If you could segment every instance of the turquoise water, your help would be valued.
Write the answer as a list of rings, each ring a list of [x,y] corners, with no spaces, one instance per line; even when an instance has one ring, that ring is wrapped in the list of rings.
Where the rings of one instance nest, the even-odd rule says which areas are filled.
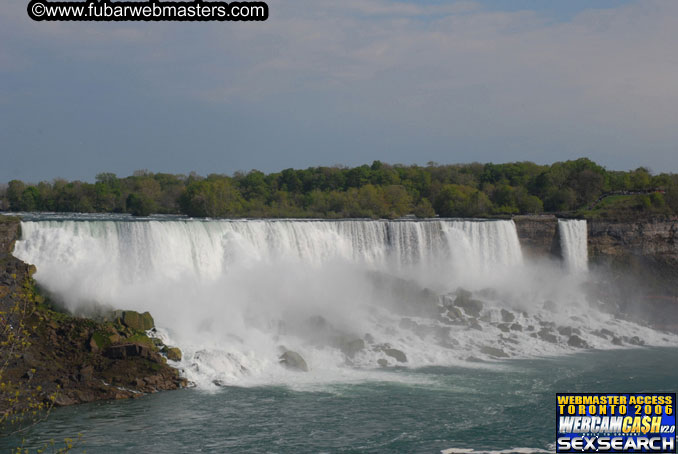
[[[390,372],[391,381],[367,382],[348,384],[318,384],[305,389],[282,387],[225,387],[213,392],[191,389],[145,396],[136,400],[98,403],[54,410],[48,420],[25,433],[26,447],[82,433],[83,441],[74,452],[103,453],[181,453],[185,452],[222,453],[436,453],[449,448],[491,451],[530,448],[552,452],[555,433],[555,392],[629,392],[658,391],[675,392],[678,384],[678,348],[644,348],[640,349],[583,352],[575,355],[533,360],[512,360],[481,368],[430,368],[414,370],[400,369]],[[21,440],[0,438],[0,448],[6,451]]]

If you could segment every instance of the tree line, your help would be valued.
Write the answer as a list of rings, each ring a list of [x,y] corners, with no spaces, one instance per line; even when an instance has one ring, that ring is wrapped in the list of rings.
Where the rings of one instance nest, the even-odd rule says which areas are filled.
[[[182,214],[195,217],[247,217],[394,218],[410,215],[421,217],[475,217],[549,213],[582,213],[605,193],[645,193],[624,207],[638,214],[678,214],[678,174],[662,173],[655,175],[643,167],[630,171],[610,171],[586,158],[540,166],[531,162],[440,165],[433,163],[423,166],[390,165],[379,161],[356,167],[313,167],[299,170],[291,169],[266,174],[257,170],[229,175],[213,174],[203,177],[196,174],[182,175],[137,171],[131,176],[119,178],[113,173],[99,173],[94,183],[60,180],[35,184],[14,180],[0,187],[0,209],[14,211],[125,213],[141,216],[152,214]]]

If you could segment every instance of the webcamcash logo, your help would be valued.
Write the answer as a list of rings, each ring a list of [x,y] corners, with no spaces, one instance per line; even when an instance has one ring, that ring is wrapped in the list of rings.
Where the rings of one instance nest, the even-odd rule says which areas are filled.
[[[584,452],[611,453],[676,453],[675,413],[676,407],[676,393],[671,393],[565,393],[556,395],[556,453],[580,453]]]

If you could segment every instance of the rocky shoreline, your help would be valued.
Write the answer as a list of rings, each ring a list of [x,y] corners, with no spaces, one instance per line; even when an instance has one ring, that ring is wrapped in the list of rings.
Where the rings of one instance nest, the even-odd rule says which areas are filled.
[[[5,394],[0,401],[0,415],[8,411],[16,413],[37,402],[42,402],[46,408],[51,405],[62,406],[111,399],[133,398],[163,390],[172,390],[184,387],[187,383],[168,362],[167,358],[180,359],[180,352],[147,335],[153,328],[153,320],[150,314],[139,314],[131,311],[112,313],[104,320],[98,321],[77,317],[55,310],[37,288],[32,276],[36,269],[11,255],[13,245],[20,235],[20,219],[0,216],[0,315],[3,328],[1,341],[5,343],[0,350],[0,357],[2,361],[1,380],[5,385],[0,393],[19,392],[18,399]]]

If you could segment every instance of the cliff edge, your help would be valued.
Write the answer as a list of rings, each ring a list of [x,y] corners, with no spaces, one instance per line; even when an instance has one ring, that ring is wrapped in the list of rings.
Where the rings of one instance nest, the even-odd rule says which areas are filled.
[[[32,277],[36,268],[10,255],[13,244],[19,238],[20,219],[0,216],[0,384],[0,415],[17,414],[41,404],[43,409],[53,405],[68,405],[99,400],[138,397],[146,393],[181,388],[187,382],[179,376],[178,371],[167,364],[167,359],[160,353],[172,350],[175,360],[177,349],[168,349],[146,335],[146,330],[152,328],[152,319],[149,314],[118,313],[107,321],[97,321],[72,316],[56,310],[38,290]]]

